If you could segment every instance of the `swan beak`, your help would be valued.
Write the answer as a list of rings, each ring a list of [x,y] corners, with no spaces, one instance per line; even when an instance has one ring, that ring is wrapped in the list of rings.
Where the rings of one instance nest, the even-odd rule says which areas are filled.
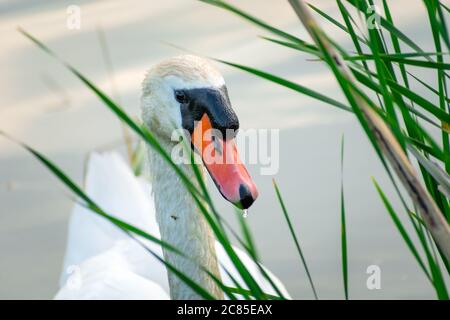
[[[196,151],[201,155],[203,162],[216,186],[224,198],[232,203],[239,208],[246,209],[251,206],[258,196],[258,192],[255,184],[249,174],[245,166],[240,159],[236,144],[234,137],[226,139],[221,137],[222,135],[212,128],[211,122],[206,112],[201,119],[196,125],[191,136],[191,142]]]

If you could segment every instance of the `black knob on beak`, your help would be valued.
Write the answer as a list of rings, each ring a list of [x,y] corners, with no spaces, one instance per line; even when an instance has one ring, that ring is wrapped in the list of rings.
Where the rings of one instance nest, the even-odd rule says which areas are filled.
[[[240,202],[242,206],[242,209],[247,209],[252,205],[255,200],[252,195],[249,189],[246,185],[242,184],[241,184],[239,188]]]

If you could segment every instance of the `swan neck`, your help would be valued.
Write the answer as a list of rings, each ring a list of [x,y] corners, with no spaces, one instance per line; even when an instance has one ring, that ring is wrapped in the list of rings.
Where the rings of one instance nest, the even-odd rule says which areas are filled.
[[[149,149],[149,166],[156,208],[156,218],[160,228],[161,240],[170,244],[191,258],[189,260],[163,248],[164,259],[179,271],[187,276],[215,297],[223,300],[223,293],[207,273],[202,270],[200,266],[204,267],[220,280],[220,276],[215,247],[215,240],[210,227],[188,190],[175,172],[159,154]],[[168,271],[170,294],[172,299],[203,299],[201,297],[173,273]],[[192,182],[196,181],[196,177],[190,165],[181,165],[181,168]],[[169,141],[160,140],[166,150],[170,153],[173,146]]]

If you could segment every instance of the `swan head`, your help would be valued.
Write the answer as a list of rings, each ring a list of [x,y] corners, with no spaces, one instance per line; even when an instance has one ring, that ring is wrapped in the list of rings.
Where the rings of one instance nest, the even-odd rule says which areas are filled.
[[[246,209],[252,205],[258,195],[257,189],[247,170],[240,159],[235,142],[235,137],[239,128],[239,120],[231,105],[224,79],[218,70],[205,59],[190,55],[184,55],[165,60],[151,68],[144,79],[142,91],[142,118],[148,129],[160,139],[168,141],[173,135],[174,130],[183,129],[190,141],[192,149],[200,155],[206,168],[220,192],[229,201],[241,208]]]

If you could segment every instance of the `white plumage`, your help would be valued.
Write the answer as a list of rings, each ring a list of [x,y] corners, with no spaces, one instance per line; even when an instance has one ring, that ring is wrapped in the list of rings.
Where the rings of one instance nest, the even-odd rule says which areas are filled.
[[[152,256],[139,244],[111,223],[79,204],[75,204],[69,224],[67,248],[60,283],[61,287],[55,298],[60,299],[169,299],[169,288],[166,270],[162,263]],[[116,152],[93,153],[88,161],[85,180],[85,192],[106,212],[159,238],[159,230],[155,217],[155,208],[150,184],[142,178],[136,177],[126,163]],[[276,294],[269,283],[262,275],[253,261],[239,249],[234,248],[255,279],[266,293]],[[229,270],[236,279],[241,279],[221,245],[216,241],[215,246],[219,263]],[[151,242],[141,239],[145,245],[162,257],[161,247]],[[286,297],[290,296],[279,280],[268,271],[274,281]],[[235,286],[221,267],[220,272],[225,285]]]

